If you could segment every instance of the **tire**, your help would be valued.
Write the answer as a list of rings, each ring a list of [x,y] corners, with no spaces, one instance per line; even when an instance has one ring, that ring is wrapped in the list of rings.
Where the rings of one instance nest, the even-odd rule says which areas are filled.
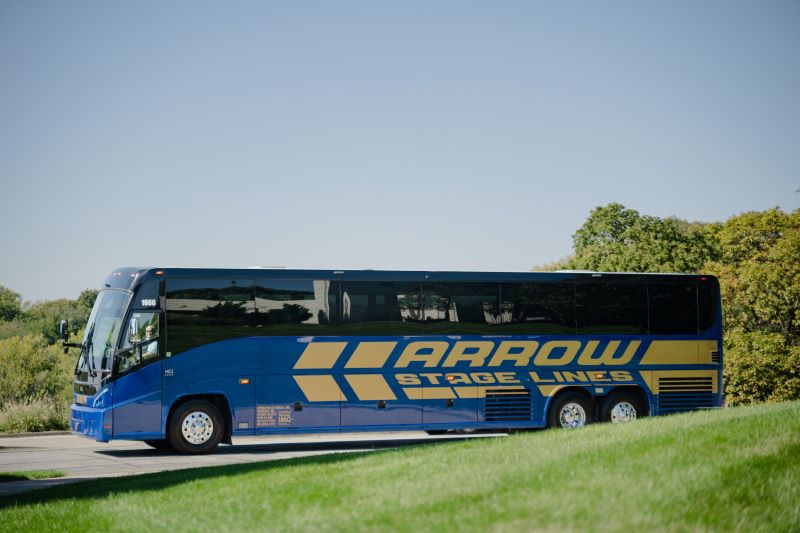
[[[217,447],[222,439],[224,430],[223,418],[217,407],[208,401],[200,400],[192,400],[178,407],[171,417],[169,425],[169,442],[176,451],[188,454],[201,454],[213,452]]]
[[[170,443],[167,439],[159,439],[157,440],[145,440],[144,443],[153,448],[157,450],[172,450],[172,447]]]
[[[628,391],[621,390],[611,393],[603,402],[601,408],[601,420],[614,423],[625,423],[632,422],[639,418],[646,416],[646,412],[640,397],[636,394]]]
[[[594,407],[591,401],[587,400],[583,395],[575,392],[567,392],[556,397],[548,412],[548,427],[553,428],[576,429],[594,422]]]

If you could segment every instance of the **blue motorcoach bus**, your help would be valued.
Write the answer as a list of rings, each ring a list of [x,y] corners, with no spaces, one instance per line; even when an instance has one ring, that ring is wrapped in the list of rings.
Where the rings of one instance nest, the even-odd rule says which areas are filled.
[[[394,430],[423,430],[433,433],[457,430],[502,430],[545,427],[576,428],[595,421],[625,422],[648,416],[722,406],[722,333],[718,280],[701,275],[570,272],[538,273],[499,273],[250,269],[122,268],[107,277],[92,310],[82,343],[64,343],[79,348],[71,413],[71,432],[101,441],[133,439],[187,453],[210,452],[233,436],[319,432]]]

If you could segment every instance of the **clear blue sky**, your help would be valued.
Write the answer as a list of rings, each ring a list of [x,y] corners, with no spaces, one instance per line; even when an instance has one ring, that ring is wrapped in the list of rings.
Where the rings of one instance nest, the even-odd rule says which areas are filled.
[[[0,282],[30,299],[76,297],[82,288],[95,287],[117,265],[218,266],[284,265],[290,267],[491,270],[524,270],[568,255],[573,234],[593,207],[615,201],[646,214],[707,221],[722,220],[741,211],[800,207],[800,53],[800,2],[410,2],[47,2],[3,0],[0,13]]]

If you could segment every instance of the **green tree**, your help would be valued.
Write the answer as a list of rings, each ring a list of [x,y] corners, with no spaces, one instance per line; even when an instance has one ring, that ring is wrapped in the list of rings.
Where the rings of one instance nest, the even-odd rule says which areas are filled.
[[[98,295],[99,291],[95,289],[84,289],[80,294],[76,302],[80,306],[85,308],[91,310]]]
[[[723,302],[726,392],[730,404],[738,404],[759,401],[776,401],[800,398],[800,210],[787,213],[775,208],[761,212],[749,212],[733,217],[716,228],[715,237],[719,243],[721,252],[719,260],[706,264],[706,271],[719,276]]]
[[[767,332],[781,335],[786,345],[800,345],[800,209],[788,214],[775,208],[761,212],[749,212],[731,218],[716,230],[715,237],[720,244],[721,254],[720,260],[706,264],[707,271],[718,276],[722,287],[725,325],[726,329],[748,332]]]
[[[20,295],[12,290],[0,285],[0,321],[11,321],[18,317],[21,313],[21,304]]]
[[[646,271],[703,272],[716,275],[720,281],[723,308],[726,394],[730,404],[800,399],[800,209],[786,213],[777,208],[759,212],[748,212],[732,217],[723,223],[701,224],[673,218],[664,219],[643,215],[620,204],[614,203],[594,209],[573,238],[574,255],[566,262],[568,268],[608,271]]]
[[[51,301],[37,302],[29,306],[24,313],[25,330],[33,334],[41,334],[52,344],[57,340],[57,332],[59,324],[62,319],[68,320],[70,327],[70,331],[73,335],[86,324],[91,308],[85,306],[74,300],[60,299]]]
[[[705,224],[693,223],[674,218],[661,218],[643,215],[618,203],[612,203],[593,210],[584,224],[573,236],[574,255],[569,262],[569,268],[602,271],[656,272],[697,272],[709,260],[715,258],[717,247]]]
[[[779,334],[759,332],[744,332],[739,330],[725,332],[725,366],[724,371],[726,400],[732,405],[769,401],[786,401],[800,398],[800,346],[787,346],[783,337]]]

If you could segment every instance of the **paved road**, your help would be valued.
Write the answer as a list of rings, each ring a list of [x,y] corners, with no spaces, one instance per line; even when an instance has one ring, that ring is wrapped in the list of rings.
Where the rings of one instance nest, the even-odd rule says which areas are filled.
[[[67,477],[44,480],[29,480],[0,483],[0,495],[13,493],[65,483],[102,477],[128,475],[196,467],[236,464],[325,454],[390,448],[439,440],[497,436],[493,435],[461,436],[429,436],[422,432],[393,432],[389,433],[346,433],[338,434],[235,438],[232,446],[221,445],[213,455],[189,456],[154,450],[143,443],[130,441],[116,441],[101,443],[67,434],[8,437],[0,437],[0,473],[27,470],[60,470],[67,473]]]

